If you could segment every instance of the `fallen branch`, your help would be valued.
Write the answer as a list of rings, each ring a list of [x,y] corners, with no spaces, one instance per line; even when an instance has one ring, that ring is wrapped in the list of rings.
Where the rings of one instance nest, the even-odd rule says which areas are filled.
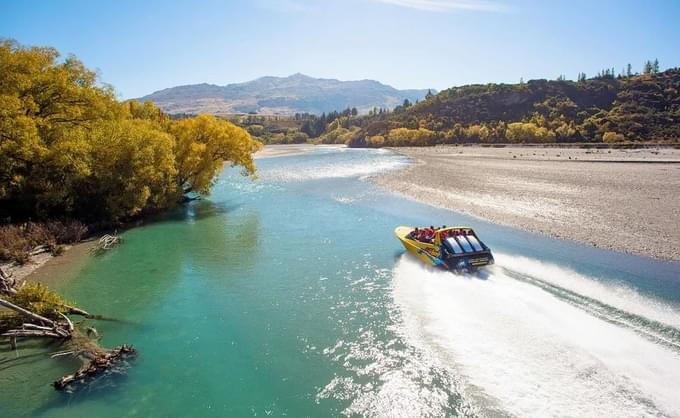
[[[99,338],[97,331],[92,327],[86,327],[86,335],[74,326],[74,322],[63,312],[76,314],[91,318],[99,318],[81,309],[66,305],[60,301],[56,302],[52,299],[58,299],[48,293],[46,298],[45,290],[38,288],[38,293],[45,300],[50,300],[54,305],[60,307],[46,314],[48,318],[0,297],[0,306],[11,310],[27,320],[17,329],[4,330],[0,335],[9,339],[11,349],[17,350],[17,338],[51,338],[63,340],[67,340],[66,350],[53,353],[49,356],[55,358],[70,355],[81,359],[88,363],[72,374],[64,376],[53,383],[56,390],[70,390],[72,385],[89,384],[101,375],[125,372],[129,366],[127,359],[136,355],[136,351],[132,346],[124,345],[108,351],[99,346],[95,340],[89,339],[93,336]],[[15,316],[9,323],[18,323]],[[3,272],[2,278],[6,277]]]
[[[51,248],[47,245],[38,245],[40,246],[36,246],[29,254],[29,255],[33,256],[48,252],[50,249]]]
[[[89,319],[90,318],[96,318],[88,312],[79,308],[67,305],[62,306],[67,310],[69,314],[78,315],[83,316]]]
[[[90,249],[90,253],[91,252],[95,254],[99,254],[121,243],[122,241],[120,237],[116,235],[112,235],[106,234],[100,238],[97,244]]]
[[[53,321],[40,315],[34,313],[19,306],[0,298],[0,306],[2,306],[12,310],[22,315],[35,321],[41,322],[45,324],[51,325],[54,329],[58,325]]]
[[[1,335],[12,338],[23,337],[40,337],[61,338],[65,339],[71,337],[74,328],[72,322],[68,318],[61,314],[66,320],[69,329],[63,329],[59,323],[32,312],[22,307],[0,298],[0,305],[16,312],[23,316],[40,323],[40,325],[29,323],[24,323],[21,329],[8,330]]]
[[[65,351],[57,352],[51,354],[50,357],[51,358],[55,358],[68,355],[73,355],[77,352],[74,350],[69,350]]]
[[[22,328],[26,329],[30,329],[48,331],[52,331],[53,329],[49,327],[36,325],[31,323],[24,323],[22,326]]]
[[[56,390],[64,390],[75,384],[85,384],[102,374],[109,371],[116,372],[120,372],[128,367],[126,359],[136,355],[136,350],[131,346],[123,345],[110,351],[98,355],[87,364],[73,374],[64,376],[53,383]]]
[[[18,329],[14,330],[10,330],[0,335],[7,337],[13,338],[22,337],[28,337],[32,338],[39,337],[62,338],[67,337],[55,331],[28,330],[26,329]]]
[[[68,330],[70,334],[71,333],[74,331],[74,326],[72,322],[67,316],[60,312],[57,313],[64,318],[68,326]]]

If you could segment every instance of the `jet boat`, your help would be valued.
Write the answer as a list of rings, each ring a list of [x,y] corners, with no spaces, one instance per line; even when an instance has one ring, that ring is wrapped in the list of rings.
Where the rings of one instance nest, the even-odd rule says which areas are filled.
[[[400,226],[395,229],[395,234],[407,250],[416,257],[427,264],[456,272],[472,272],[481,267],[495,263],[489,248],[479,239],[473,229],[468,227],[444,227],[436,229]]]

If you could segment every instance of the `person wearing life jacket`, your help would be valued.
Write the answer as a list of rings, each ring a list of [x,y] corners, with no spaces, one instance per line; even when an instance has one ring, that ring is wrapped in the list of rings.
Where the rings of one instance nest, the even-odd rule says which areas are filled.
[[[433,242],[435,235],[436,230],[435,230],[434,226],[431,225],[426,231],[426,235],[425,237],[428,242]]]

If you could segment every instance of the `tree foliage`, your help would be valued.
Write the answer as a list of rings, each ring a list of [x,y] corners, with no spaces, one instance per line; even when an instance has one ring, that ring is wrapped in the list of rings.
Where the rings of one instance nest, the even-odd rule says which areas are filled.
[[[208,193],[213,179],[225,162],[244,167],[244,174],[254,174],[255,169],[251,154],[260,146],[246,131],[227,121],[210,116],[200,116],[191,119],[171,120],[151,103],[118,102],[111,87],[100,83],[95,72],[88,69],[73,56],[62,59],[57,51],[51,48],[23,47],[12,40],[0,41],[0,208],[0,215],[22,218],[76,217],[91,220],[114,220],[170,207],[180,201],[184,192]]]
[[[244,174],[251,175],[255,173],[255,166],[251,155],[260,147],[259,143],[255,142],[246,131],[228,122],[209,115],[201,115],[194,118],[177,121],[170,125],[169,132],[175,137],[175,161],[177,169],[178,186],[185,192],[208,193],[212,184],[212,180],[221,169],[225,162],[229,162],[234,166],[243,166]]]

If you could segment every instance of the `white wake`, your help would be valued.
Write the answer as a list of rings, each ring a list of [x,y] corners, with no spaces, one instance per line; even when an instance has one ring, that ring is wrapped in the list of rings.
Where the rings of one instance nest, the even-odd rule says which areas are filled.
[[[326,156],[322,154],[320,158],[314,159],[310,158],[302,164],[293,164],[278,168],[261,170],[258,175],[264,179],[276,182],[294,182],[332,178],[364,177],[402,168],[410,164],[406,158],[395,155],[386,155],[386,152],[370,151],[363,150],[352,158],[348,158],[339,151],[335,150]]]
[[[499,264],[486,279],[458,276],[426,267],[405,255],[397,263],[394,273],[394,298],[406,317],[406,337],[416,345],[427,347],[466,382],[469,392],[476,394],[482,410],[485,404],[518,416],[617,416],[680,416],[680,401],[678,389],[680,382],[680,355],[675,351],[645,338],[634,331],[599,318],[530,283],[509,276],[504,270],[522,270],[544,280],[613,305],[670,325],[680,324],[680,315],[671,308],[656,304],[628,289],[618,291],[571,272],[533,260],[499,256]]]

